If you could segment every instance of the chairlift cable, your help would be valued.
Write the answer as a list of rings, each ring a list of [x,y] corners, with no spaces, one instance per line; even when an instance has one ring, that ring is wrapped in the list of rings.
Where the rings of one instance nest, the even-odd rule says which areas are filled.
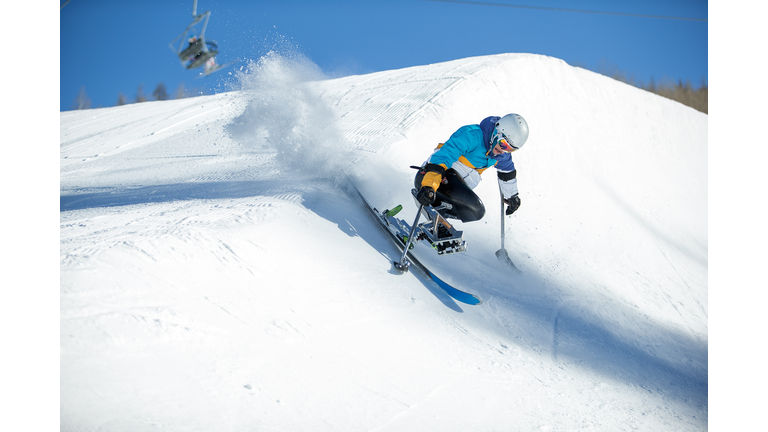
[[[709,20],[706,19],[681,17],[675,17],[652,15],[625,13],[598,11],[594,11],[574,9],[537,6],[519,5],[474,1],[452,0],[424,0],[428,1],[450,3],[505,7],[555,11],[585,13],[611,15],[649,18],[679,20],[706,22]]]

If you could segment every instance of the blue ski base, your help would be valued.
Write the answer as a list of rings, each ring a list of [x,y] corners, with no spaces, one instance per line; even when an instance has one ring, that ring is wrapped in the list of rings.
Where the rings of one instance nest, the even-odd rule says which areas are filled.
[[[455,288],[443,281],[430,271],[427,270],[427,272],[433,281],[445,291],[449,295],[453,298],[463,303],[471,305],[478,305],[482,304],[482,300],[478,297],[474,295],[460,290]]]

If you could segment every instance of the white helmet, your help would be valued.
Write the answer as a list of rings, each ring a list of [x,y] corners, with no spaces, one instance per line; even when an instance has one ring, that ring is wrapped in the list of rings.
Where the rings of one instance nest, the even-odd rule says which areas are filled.
[[[491,141],[493,144],[496,140],[504,138],[516,150],[520,149],[528,139],[529,131],[527,123],[523,117],[517,114],[512,113],[504,116],[497,121]]]

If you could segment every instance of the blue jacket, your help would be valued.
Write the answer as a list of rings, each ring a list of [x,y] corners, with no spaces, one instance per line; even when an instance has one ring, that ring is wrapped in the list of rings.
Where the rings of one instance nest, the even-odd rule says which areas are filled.
[[[449,169],[462,156],[471,164],[470,168],[475,168],[479,173],[494,165],[499,171],[514,171],[515,167],[510,154],[505,152],[495,157],[491,151],[491,139],[496,122],[501,118],[497,116],[490,116],[481,121],[479,125],[468,125],[460,128],[430,157],[430,163],[441,164]],[[468,164],[463,159],[461,163]]]

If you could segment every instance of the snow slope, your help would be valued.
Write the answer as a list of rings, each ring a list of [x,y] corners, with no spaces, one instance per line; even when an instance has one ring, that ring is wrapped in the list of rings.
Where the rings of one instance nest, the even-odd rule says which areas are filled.
[[[61,187],[61,427],[62,431],[213,430],[349,431],[656,430],[696,431],[708,429],[707,182],[707,116],[676,103],[549,57],[520,54],[489,56],[329,80],[302,56],[270,54],[239,73],[232,91],[212,96],[61,113],[60,181]],[[411,223],[416,211],[409,193],[414,173],[408,165],[419,164],[458,127],[509,112],[522,113],[532,130],[526,147],[514,154],[522,200],[521,210],[506,219],[506,249],[523,274],[518,276],[499,263],[499,201],[494,172],[487,172],[477,191],[489,210],[482,221],[461,225],[470,250],[465,254],[441,257],[419,244],[415,253],[443,279],[482,296],[483,306],[458,304],[418,273],[399,275],[390,266],[397,252],[346,184],[350,180],[380,209],[403,203],[402,218]]]

